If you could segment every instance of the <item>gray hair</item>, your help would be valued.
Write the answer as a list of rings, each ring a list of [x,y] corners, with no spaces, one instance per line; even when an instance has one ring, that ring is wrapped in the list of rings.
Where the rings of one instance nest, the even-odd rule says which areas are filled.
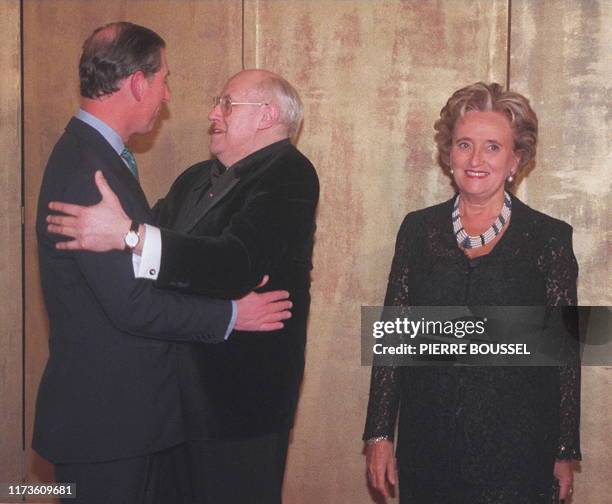
[[[141,70],[147,79],[160,70],[162,62],[161,55],[161,49],[165,48],[165,41],[156,33],[148,28],[127,22],[114,22],[96,29],[85,42],[79,64],[80,88],[82,97],[93,99],[108,95],[118,91],[120,82],[133,73]]]
[[[502,86],[496,83],[487,84],[483,82],[479,82],[460,89],[453,94],[440,112],[440,118],[436,121],[434,128],[437,132],[434,137],[438,147],[438,161],[445,170],[450,170],[450,155],[453,131],[456,123],[468,111],[494,111],[503,113],[508,119],[513,133],[514,145],[513,150],[520,156],[519,169],[523,168],[531,162],[535,156],[538,132],[538,122],[536,114],[531,107],[528,99],[519,93],[504,90]]]
[[[294,137],[298,132],[303,120],[303,105],[299,96],[295,88],[287,81],[280,76],[272,75],[264,78],[257,86],[258,91],[270,97],[277,105],[279,109],[279,122],[287,127],[289,137]]]

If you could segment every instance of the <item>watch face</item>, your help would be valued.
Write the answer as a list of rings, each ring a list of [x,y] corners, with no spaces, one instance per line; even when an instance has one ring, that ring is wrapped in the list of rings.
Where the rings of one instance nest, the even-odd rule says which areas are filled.
[[[125,242],[128,247],[133,248],[138,244],[139,238],[138,234],[134,231],[130,231],[126,234],[125,238]]]

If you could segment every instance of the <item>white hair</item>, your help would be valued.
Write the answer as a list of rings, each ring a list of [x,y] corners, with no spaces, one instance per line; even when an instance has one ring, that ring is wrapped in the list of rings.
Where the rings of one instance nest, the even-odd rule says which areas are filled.
[[[257,86],[259,91],[270,96],[270,97],[277,105],[279,109],[279,122],[287,127],[289,137],[293,137],[299,130],[303,119],[303,106],[300,98],[294,87],[287,81],[281,77],[276,75],[266,76]]]

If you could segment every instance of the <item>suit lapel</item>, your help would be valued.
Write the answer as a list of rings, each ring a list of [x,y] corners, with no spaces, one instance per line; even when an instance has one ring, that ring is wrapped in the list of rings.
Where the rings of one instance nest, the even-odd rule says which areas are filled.
[[[216,195],[212,200],[208,195],[213,186],[211,174],[214,166],[203,170],[201,181],[193,185],[193,188],[185,196],[180,205],[180,210],[176,219],[173,225],[173,229],[187,233],[191,232],[205,216],[229,194],[238,184],[240,180],[234,172],[232,178],[226,182],[221,190]]]
[[[117,154],[112,150],[112,162],[108,167],[108,171],[112,172],[115,177],[131,192],[137,197],[138,202],[149,209],[149,205],[145,195],[140,184],[127,168],[125,164]]]
[[[172,228],[177,231],[186,232],[191,229],[195,218],[199,215],[199,208],[204,198],[204,194],[208,192],[212,184],[211,175],[211,167],[203,166],[199,171],[196,181],[188,189],[180,193],[176,202],[177,206],[175,217],[172,221]]]
[[[195,183],[188,202],[181,204],[182,211],[173,228],[186,233],[191,233],[203,218],[241,184],[243,184],[262,173],[284,153],[284,149],[270,152],[271,147],[267,147],[243,159],[230,168],[232,177],[212,200],[202,193],[210,190],[212,185],[211,176],[212,167],[204,172],[202,183]],[[288,140],[283,140],[282,144],[290,145]]]
[[[187,230],[187,232],[190,232],[200,220],[204,218],[207,213],[214,207],[219,204],[220,201],[227,196],[236,185],[240,182],[239,178],[234,177],[222,191],[212,200],[208,201],[208,202],[194,220],[193,224]],[[206,200],[203,197],[202,200]]]
[[[66,130],[75,135],[82,141],[87,143],[91,148],[83,150],[91,154],[92,158],[84,161],[94,164],[93,169],[101,170],[109,182],[113,179],[117,180],[118,184],[132,195],[135,199],[131,208],[124,208],[131,217],[142,221],[151,222],[150,208],[146,197],[139,183],[131,173],[119,156],[98,131],[82,121],[74,118],[67,125]]]

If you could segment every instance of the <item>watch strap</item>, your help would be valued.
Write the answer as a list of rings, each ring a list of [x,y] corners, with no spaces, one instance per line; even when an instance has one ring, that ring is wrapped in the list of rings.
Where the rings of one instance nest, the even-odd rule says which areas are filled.
[[[130,229],[124,238],[125,245],[124,250],[124,251],[129,252],[131,252],[135,247],[138,243],[138,240],[136,243],[134,247],[130,247],[127,242],[127,236],[131,233],[135,233],[139,240],[140,238],[138,232],[140,224],[137,221],[133,220],[131,222]]]

